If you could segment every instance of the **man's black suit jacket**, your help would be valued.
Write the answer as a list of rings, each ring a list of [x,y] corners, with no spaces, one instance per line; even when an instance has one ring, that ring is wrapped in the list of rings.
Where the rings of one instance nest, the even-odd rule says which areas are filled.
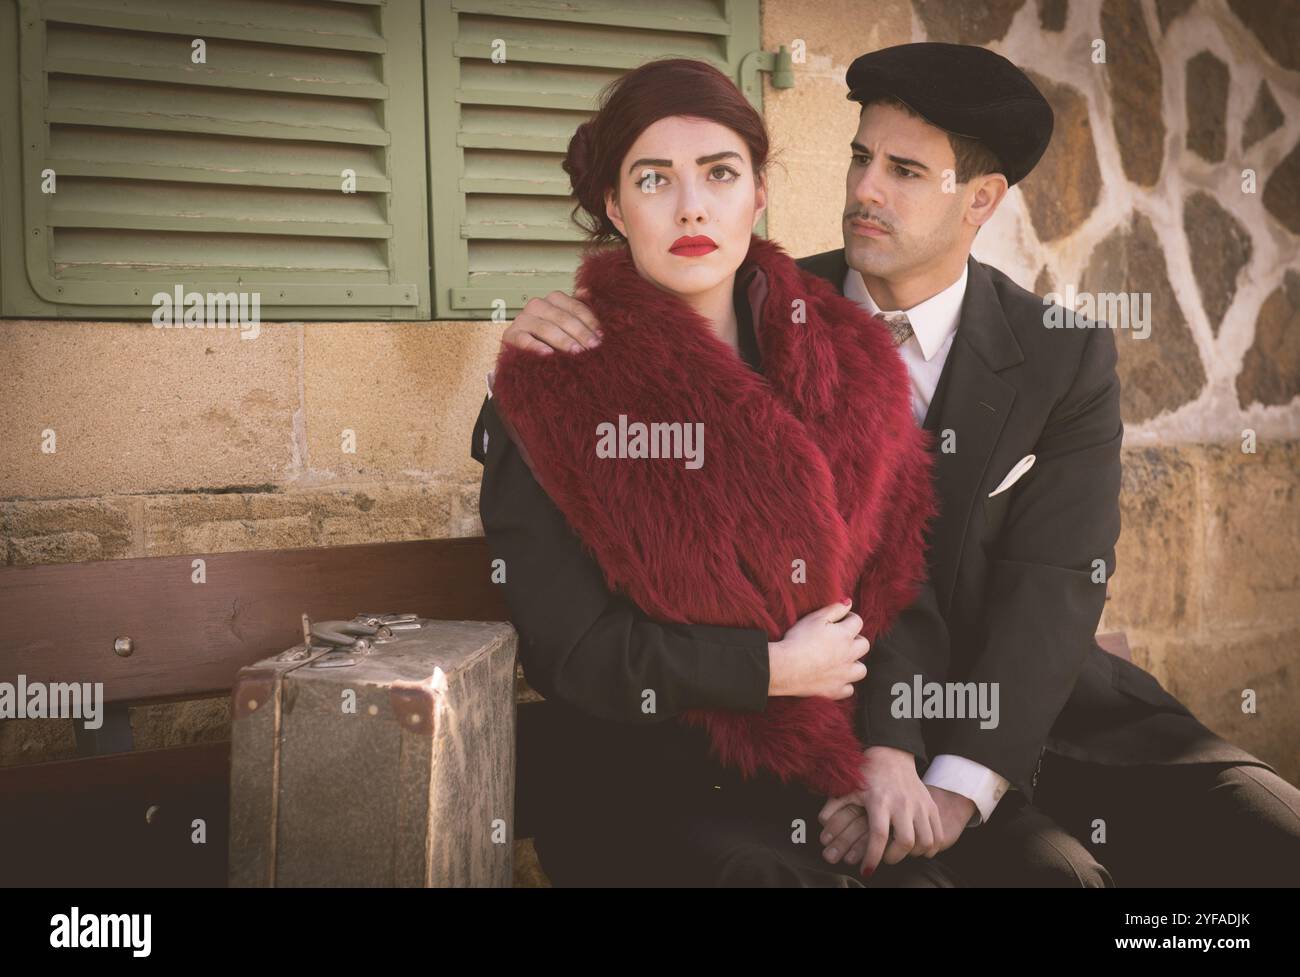
[[[1261,761],[1212,734],[1146,672],[1099,649],[1093,638],[1105,598],[1094,560],[1111,576],[1119,524],[1121,422],[1114,336],[1109,328],[1047,329],[1042,301],[972,257],[960,322],[925,424],[935,434],[936,488],[941,512],[931,531],[931,582],[867,655],[868,675],[858,686],[858,731],[865,745],[890,745],[913,752],[920,767],[942,752],[964,756],[1002,774],[1031,800],[1044,750],[1104,764]],[[506,603],[521,638],[520,655],[526,677],[538,693],[589,721],[577,739],[604,739],[615,752],[646,747],[657,757],[673,716],[689,708],[763,709],[768,685],[767,638],[763,631],[652,621],[633,602],[606,589],[599,568],[535,481],[486,398],[473,434],[471,453],[485,466],[479,509],[491,555],[504,561]],[[926,681],[998,682],[1000,724],[989,730],[972,720],[903,718],[894,715],[892,688],[919,675]],[[847,270],[842,249],[800,260],[800,265],[841,289]],[[990,500],[988,495],[1023,456],[1033,453],[1037,462],[1011,489]],[[643,689],[656,689],[659,712],[648,718],[638,707]],[[737,304],[744,340],[746,310]]]
[[[888,682],[866,679],[870,721],[889,727],[878,740],[919,753],[962,755],[1000,773],[1031,800],[1044,750],[1103,764],[1261,761],[1213,734],[1143,669],[1102,650],[1094,640],[1119,539],[1122,423],[1114,330],[1064,311],[1069,328],[1047,328],[1042,300],[971,256],[959,324],[924,425],[935,438],[935,475],[940,514],[931,531],[931,587],[868,654],[868,668],[887,660],[895,674]],[[999,683],[1000,723],[982,730],[977,720],[888,720],[889,683],[912,680],[911,664],[931,665],[927,680],[944,680],[942,657],[935,654],[936,614],[948,632],[947,681]],[[847,271],[843,248],[803,259],[798,264],[842,289]],[[1036,462],[1009,490],[989,497],[1016,463],[1033,453]]]

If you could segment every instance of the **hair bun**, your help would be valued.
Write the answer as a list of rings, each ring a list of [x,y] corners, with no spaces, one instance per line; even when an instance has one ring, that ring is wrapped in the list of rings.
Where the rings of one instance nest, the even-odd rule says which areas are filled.
[[[594,151],[592,131],[594,121],[588,120],[578,126],[570,140],[565,158],[562,164],[564,170],[569,176],[572,189],[575,195],[581,200],[588,187],[593,166],[592,155]]]
[[[572,191],[577,204],[575,211],[584,211],[589,219],[588,229],[598,228],[603,224],[604,212],[603,194],[597,194],[594,187],[595,159],[594,117],[578,126],[570,140],[562,167],[569,177]]]

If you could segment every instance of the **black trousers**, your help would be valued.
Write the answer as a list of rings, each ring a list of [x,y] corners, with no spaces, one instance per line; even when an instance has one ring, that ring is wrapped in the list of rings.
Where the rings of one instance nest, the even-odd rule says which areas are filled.
[[[783,785],[767,774],[743,783],[735,773],[716,768],[706,777],[698,770],[687,771],[679,782],[648,776],[640,783],[621,781],[569,796],[573,803],[537,831],[535,844],[541,864],[553,885],[599,887],[856,887],[863,883],[842,867],[828,865],[821,856],[819,811],[826,800],[797,785]]]
[[[1300,790],[1262,766],[1213,764],[1117,767],[1086,763],[1047,753],[1033,806],[1014,790],[1004,796],[987,824],[966,830],[956,845],[932,859],[912,858],[880,867],[869,880],[858,876],[856,866],[830,865],[823,859],[818,814],[826,799],[796,784],[782,784],[766,773],[748,781],[711,763],[675,767],[680,776],[644,775],[590,779],[538,832],[535,843],[544,870],[556,886],[641,887],[961,887],[1300,886]]]
[[[954,885],[983,886],[1072,884],[1091,887],[1300,887],[1300,790],[1262,765],[1217,763],[1121,766],[1094,764],[1049,752],[1045,754],[1033,806],[1016,791],[1005,795],[987,824],[965,831],[955,846],[938,856]]]

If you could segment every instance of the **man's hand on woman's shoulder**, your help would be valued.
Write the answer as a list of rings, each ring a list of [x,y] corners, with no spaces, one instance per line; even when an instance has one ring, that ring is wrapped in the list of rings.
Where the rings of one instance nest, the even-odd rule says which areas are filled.
[[[556,350],[576,353],[586,349],[593,349],[601,342],[601,332],[594,314],[583,302],[561,291],[553,291],[549,295],[530,299],[503,334],[501,343],[543,354],[549,354]]]

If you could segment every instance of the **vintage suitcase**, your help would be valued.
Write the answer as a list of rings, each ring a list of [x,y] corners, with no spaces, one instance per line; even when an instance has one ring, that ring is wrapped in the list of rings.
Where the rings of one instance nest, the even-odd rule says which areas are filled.
[[[511,886],[515,763],[515,665],[517,636],[508,623],[419,620],[414,614],[363,614],[351,621],[310,622],[303,616],[304,643],[240,671],[232,696],[230,880],[231,886]]]

